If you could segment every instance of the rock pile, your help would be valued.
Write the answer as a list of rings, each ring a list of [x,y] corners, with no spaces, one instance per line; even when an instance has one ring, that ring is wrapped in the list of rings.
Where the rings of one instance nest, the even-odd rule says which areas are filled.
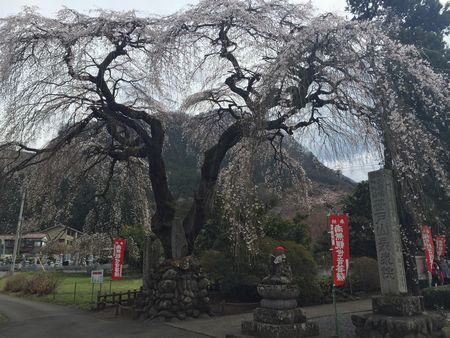
[[[202,313],[210,313],[208,293],[207,289],[209,282],[205,275],[201,271],[200,266],[191,259],[187,258],[181,260],[176,260],[166,261],[157,268],[150,272],[150,281],[148,287],[143,293],[143,298],[136,307],[140,307],[147,318],[154,318],[167,319],[177,318],[182,320],[188,317],[197,317]]]

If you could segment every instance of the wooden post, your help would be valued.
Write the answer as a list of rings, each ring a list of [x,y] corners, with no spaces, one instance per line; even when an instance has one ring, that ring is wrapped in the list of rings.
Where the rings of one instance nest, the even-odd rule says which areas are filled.
[[[73,302],[76,303],[76,294],[77,284],[75,281],[74,290],[74,295]]]
[[[20,238],[20,234],[23,218],[23,213],[25,197],[26,193],[24,188],[22,188],[22,197],[19,215],[18,223],[16,231],[16,235],[14,244],[12,261],[11,270],[11,271],[13,275],[15,271],[16,259],[17,256],[20,251],[20,244],[19,242]]]
[[[99,308],[100,303],[101,305],[101,291],[99,290],[97,294],[96,307],[98,310]]]

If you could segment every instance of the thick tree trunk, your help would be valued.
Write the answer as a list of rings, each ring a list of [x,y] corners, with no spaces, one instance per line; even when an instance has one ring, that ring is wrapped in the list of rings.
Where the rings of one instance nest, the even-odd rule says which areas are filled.
[[[222,162],[228,150],[230,149],[240,141],[243,135],[243,125],[238,121],[227,129],[221,136],[217,144],[206,151],[203,164],[201,170],[201,179],[191,207],[183,222],[183,227],[186,235],[187,245],[187,254],[193,254],[195,243],[197,237],[207,220],[212,202],[212,198],[219,174]]]
[[[145,290],[150,290],[152,282],[151,276],[151,272],[155,270],[159,265],[162,254],[162,250],[161,245],[158,239],[154,236],[150,235],[146,235],[144,239],[143,265],[143,285]]]
[[[172,258],[172,229],[175,216],[175,201],[169,189],[165,166],[162,153],[164,138],[164,131],[160,122],[155,119],[151,125],[152,133],[152,143],[147,150],[147,157],[149,165],[149,174],[156,205],[156,211],[152,218],[152,229],[161,242],[166,258]]]
[[[163,219],[157,211],[152,218],[152,230],[161,242],[162,247],[166,258],[172,258],[171,234],[172,228],[172,222]]]

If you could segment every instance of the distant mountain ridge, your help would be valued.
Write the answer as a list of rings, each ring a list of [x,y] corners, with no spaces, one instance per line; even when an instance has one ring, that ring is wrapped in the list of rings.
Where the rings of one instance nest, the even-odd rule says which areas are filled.
[[[184,133],[182,121],[178,121],[176,116],[171,127],[166,130],[168,141],[163,154],[165,160],[169,183],[171,189],[176,199],[186,200],[187,206],[197,188],[200,172],[199,163],[202,155],[199,149],[194,145],[194,141],[189,139]],[[292,138],[288,138],[284,141],[285,149],[289,156],[300,163],[311,183],[312,188],[310,192],[312,204],[312,209],[318,208],[322,210],[324,205],[332,205],[337,200],[351,192],[357,183],[337,172],[325,166],[309,151]],[[0,232],[13,232],[17,222],[17,216],[20,203],[20,181],[17,176],[16,179],[0,186]],[[95,204],[82,202],[92,200],[95,193],[95,187],[86,181],[84,186],[80,186],[73,204],[70,208],[71,212],[63,219],[54,219],[55,222],[70,226],[83,231],[86,218],[91,209],[95,208]],[[275,207],[273,211],[281,214],[285,217],[291,217],[297,212],[310,213],[306,206],[296,205],[294,201],[290,202],[289,186],[281,206]],[[36,227],[47,227],[54,224],[43,224]],[[61,182],[61,191],[66,190]],[[64,203],[64,192],[60,201]],[[29,211],[25,209],[25,215],[29,215]]]

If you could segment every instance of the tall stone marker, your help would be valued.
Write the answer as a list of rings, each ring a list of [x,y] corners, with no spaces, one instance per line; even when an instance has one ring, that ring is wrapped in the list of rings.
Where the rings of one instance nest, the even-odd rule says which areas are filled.
[[[372,297],[372,313],[351,315],[352,321],[355,326],[356,336],[364,338],[379,337],[439,337],[443,336],[442,328],[446,319],[438,313],[424,313],[424,302],[422,296],[410,296],[406,294],[407,290],[401,243],[399,222],[396,205],[393,177],[390,170],[382,169],[369,173],[369,184],[374,228],[382,295]]]
[[[399,221],[397,211],[392,171],[387,169],[382,169],[368,173],[372,212],[378,261],[381,289],[382,295],[398,295],[407,292],[404,263],[403,260]]]

